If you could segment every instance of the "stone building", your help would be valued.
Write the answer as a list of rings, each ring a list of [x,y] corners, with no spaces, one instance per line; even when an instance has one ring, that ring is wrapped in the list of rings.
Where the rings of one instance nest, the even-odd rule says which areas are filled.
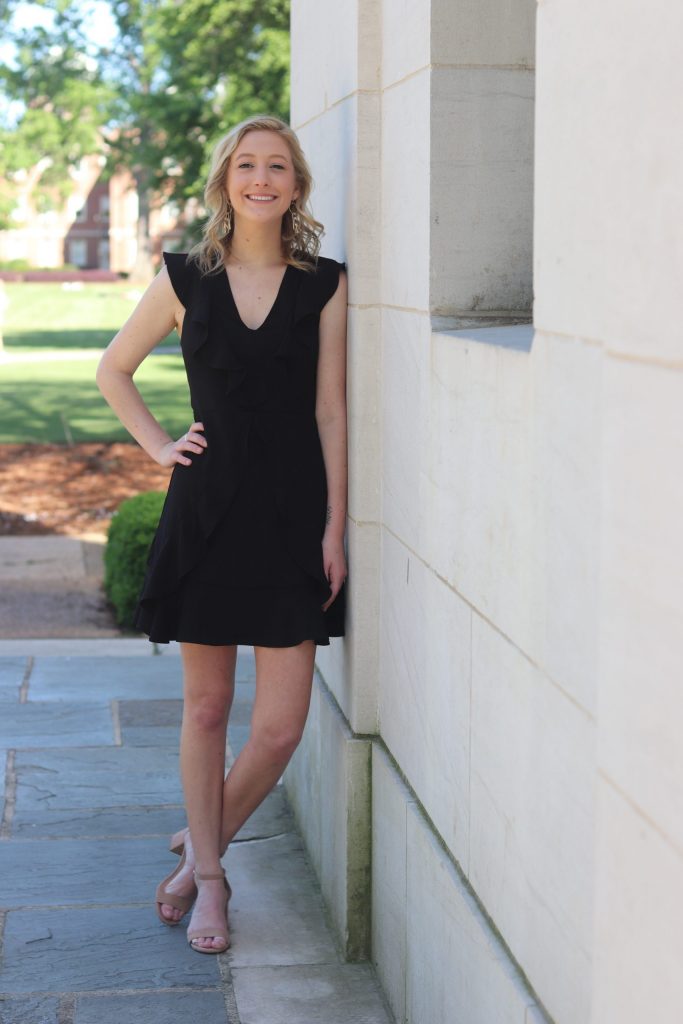
[[[350,463],[348,633],[320,650],[309,723],[284,779],[346,955],[372,958],[397,1021],[421,1024],[672,1024],[683,1019],[683,628],[683,333],[677,295],[683,275],[683,148],[679,124],[683,71],[675,42],[683,34],[683,8],[671,0],[644,5],[538,0],[292,0],[292,117],[317,179],[313,210],[328,228],[322,252],[348,261],[350,294],[348,373]]]

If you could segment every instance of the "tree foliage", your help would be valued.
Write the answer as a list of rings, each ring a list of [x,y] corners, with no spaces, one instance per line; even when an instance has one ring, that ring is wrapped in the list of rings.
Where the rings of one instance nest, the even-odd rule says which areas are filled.
[[[21,106],[22,111],[16,124],[0,124],[0,173],[5,177],[41,164],[40,203],[45,206],[63,201],[69,189],[69,169],[85,155],[101,150],[100,126],[108,116],[112,94],[100,76],[97,62],[88,52],[87,41],[83,39],[73,10],[64,4],[56,4],[52,13],[54,22],[49,28],[39,24],[15,34],[16,51],[13,61],[0,65],[0,81],[6,100]],[[11,5],[4,3],[2,12],[7,18],[11,13]]]
[[[110,166],[124,166],[133,173],[141,200],[141,219],[162,194],[183,204],[187,198],[201,196],[212,144],[233,125],[251,114],[269,112],[288,120],[289,100],[289,0],[107,0],[88,10],[85,0],[40,0],[28,5],[52,20],[12,29],[11,17],[18,5],[10,0],[0,0],[0,20],[11,27],[4,37],[14,42],[14,56],[0,67],[0,80],[5,96],[20,112],[13,125],[7,115],[0,129],[0,176],[43,162],[46,166],[40,181],[45,194],[65,193],[69,169],[85,155],[100,149],[104,137]],[[106,8],[114,29],[105,43],[94,21]]]

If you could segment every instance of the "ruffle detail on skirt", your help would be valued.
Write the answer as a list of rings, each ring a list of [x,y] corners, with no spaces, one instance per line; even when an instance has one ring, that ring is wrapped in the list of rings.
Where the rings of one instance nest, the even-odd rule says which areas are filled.
[[[332,608],[345,598],[341,591],[328,610],[323,613],[315,596],[305,587],[233,588],[194,582],[189,578],[179,600],[171,596],[156,602],[153,608],[140,608],[136,618],[136,627],[148,634],[150,641],[161,643],[175,641],[216,645],[240,644],[273,647],[289,647],[311,638],[318,645],[329,645],[329,636],[343,636],[344,623],[342,606],[331,616]]]
[[[322,549],[325,509],[324,463],[315,424],[307,423],[305,418],[247,412],[236,408],[230,414],[239,420],[238,428],[221,435],[217,429],[212,435],[211,448],[193,456],[191,466],[175,465],[155,536],[149,551],[145,576],[134,618],[134,625],[147,633],[155,621],[156,609],[182,601],[185,579],[204,557],[210,557],[209,540],[240,488],[249,463],[251,444],[259,444],[265,471],[273,484],[273,497],[289,554],[310,579],[309,593],[322,618],[320,627],[330,629],[329,635],[343,635],[345,591],[344,585],[331,606],[323,613],[321,607],[330,597],[331,588],[324,571]],[[301,461],[293,466],[286,455],[293,450],[300,453]]]

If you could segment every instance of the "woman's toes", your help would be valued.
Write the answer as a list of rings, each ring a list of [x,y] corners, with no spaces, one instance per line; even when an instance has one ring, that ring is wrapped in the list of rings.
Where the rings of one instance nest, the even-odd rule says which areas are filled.
[[[203,936],[192,939],[192,943],[204,948],[211,948],[223,951],[226,947],[226,942],[221,936]]]

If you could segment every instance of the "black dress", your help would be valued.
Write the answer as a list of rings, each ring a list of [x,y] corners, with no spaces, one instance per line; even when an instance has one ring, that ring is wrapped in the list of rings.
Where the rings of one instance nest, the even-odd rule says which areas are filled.
[[[149,548],[145,576],[134,615],[134,625],[156,642],[181,641],[214,645],[241,644],[278,647],[295,645],[308,638],[327,646],[331,636],[344,636],[346,582],[326,612],[321,608],[332,592],[324,570],[321,543],[326,521],[327,480],[315,413],[319,315],[336,290],[343,264],[320,256],[312,273],[287,265],[275,302],[262,325],[253,331],[240,319],[225,269],[203,277],[195,263],[186,261],[186,253],[163,253],[174,290],[186,310],[180,339],[194,419],[203,423],[207,446],[202,453],[184,452],[192,465],[174,465],[156,533]]]

